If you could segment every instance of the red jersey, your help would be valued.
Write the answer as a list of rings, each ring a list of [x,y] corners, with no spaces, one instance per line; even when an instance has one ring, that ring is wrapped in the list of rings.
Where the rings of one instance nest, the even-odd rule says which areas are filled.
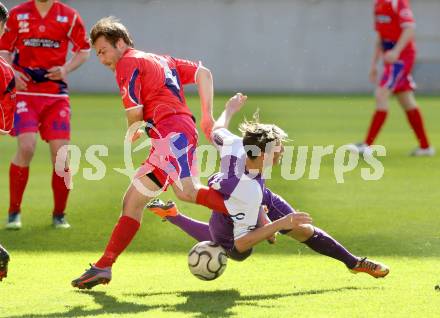
[[[64,65],[66,61],[69,43],[73,44],[73,53],[82,50],[90,50],[90,46],[82,19],[76,11],[63,3],[55,1],[46,16],[42,18],[36,7],[34,0],[31,0],[17,6],[11,10],[4,35],[0,38],[0,51],[6,51],[15,53],[13,67],[29,77],[28,88],[23,94],[52,95],[67,95],[67,84],[63,81],[56,81],[48,80],[45,76],[51,67]]]
[[[183,85],[195,83],[195,79],[199,65],[198,63],[166,56],[147,53],[133,49],[128,49],[117,63],[115,73],[125,109],[143,108],[143,116],[144,120],[156,123],[169,116],[175,114],[186,114],[192,117],[192,113],[186,104],[184,93]]]
[[[408,26],[414,26],[415,24],[414,16],[409,4],[409,0],[375,0],[375,7],[374,11],[375,17],[375,29],[379,34],[382,41],[382,46],[384,51],[392,49],[398,40],[404,28]],[[415,43],[412,39],[403,50],[401,55],[406,54],[415,54]]]
[[[5,133],[9,133],[13,126],[13,119],[16,106],[16,95],[14,73],[12,68],[4,59],[0,57],[0,132]]]

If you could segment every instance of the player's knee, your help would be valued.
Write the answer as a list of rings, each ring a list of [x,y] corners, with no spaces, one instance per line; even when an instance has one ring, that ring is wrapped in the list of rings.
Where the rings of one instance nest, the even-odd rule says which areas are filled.
[[[128,207],[128,203],[129,203],[128,201],[127,194],[125,194],[122,201],[122,212],[126,211]]]
[[[31,142],[28,142],[20,144],[19,148],[19,152],[22,157],[27,160],[29,160],[33,157],[35,150],[35,143]]]
[[[54,155],[52,152],[51,156],[51,160],[53,165],[56,166],[63,166],[63,168],[58,168],[65,171],[69,169],[68,160],[69,159],[66,159],[63,161],[62,157],[58,157],[56,153]],[[57,161],[58,159],[58,163]]]
[[[303,242],[309,239],[314,233],[314,228],[312,225],[308,224],[304,224],[292,230],[288,233],[287,234],[296,240],[300,242]]]
[[[135,207],[135,200],[132,196],[130,192],[126,192],[124,196],[122,202],[122,207],[123,211],[128,210],[131,208]]]
[[[407,111],[418,108],[416,102],[407,98],[399,98],[399,103],[402,108],[403,109]]]
[[[136,208],[134,198],[131,198],[131,195],[129,191],[126,192],[124,196],[122,202],[122,213],[125,215],[129,215],[130,213],[130,211],[132,211]]]
[[[381,88],[377,88],[375,93],[377,106],[378,109],[386,109],[388,108],[388,104],[389,90],[385,88],[379,87]]]
[[[404,111],[409,111],[417,108],[417,106],[412,104],[404,104],[400,103],[400,105]]]
[[[305,224],[300,227],[300,232],[304,239],[305,240],[309,239],[314,233],[314,228],[313,226],[309,224]]]
[[[143,207],[135,206],[131,204],[130,203],[129,201],[124,199],[122,205],[122,211],[121,215],[123,216],[127,216],[131,218],[135,219],[139,221],[142,219],[143,209]]]
[[[149,199],[143,196],[141,196],[130,188],[125,194],[122,201],[122,215],[131,217],[140,220],[142,217],[145,206]]]

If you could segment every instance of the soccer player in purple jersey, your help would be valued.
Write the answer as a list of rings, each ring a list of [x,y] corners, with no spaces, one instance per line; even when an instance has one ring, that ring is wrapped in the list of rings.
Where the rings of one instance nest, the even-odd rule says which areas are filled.
[[[223,194],[229,214],[213,211],[209,223],[200,222],[190,218],[177,209],[176,205],[171,200],[167,203],[157,200],[151,202],[147,207],[153,212],[181,229],[198,241],[213,241],[223,247],[230,258],[241,261],[250,256],[253,246],[264,240],[273,238],[275,234],[279,232],[305,244],[316,252],[336,259],[342,262],[354,273],[364,272],[376,278],[385,277],[389,272],[389,268],[382,264],[366,258],[361,258],[352,254],[327,233],[311,224],[311,218],[307,213],[297,212],[282,198],[265,187],[262,175],[267,167],[271,164],[278,164],[283,152],[283,142],[287,137],[283,130],[274,125],[262,124],[257,121],[253,122],[245,122],[239,126],[244,138],[236,136],[227,130],[230,121],[233,115],[241,109],[247,98],[241,94],[237,94],[226,103],[225,110],[215,123],[212,134],[212,141],[219,151],[221,158],[221,172],[214,175],[209,179],[209,186],[217,190]],[[262,210],[262,206],[267,207],[267,215]]]

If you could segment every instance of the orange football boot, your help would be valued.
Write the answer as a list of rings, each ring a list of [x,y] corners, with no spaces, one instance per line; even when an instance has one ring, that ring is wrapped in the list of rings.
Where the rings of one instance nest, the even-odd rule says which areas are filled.
[[[172,201],[165,202],[159,199],[154,199],[147,204],[146,207],[147,208],[154,213],[163,219],[167,217],[172,217],[177,216],[178,212],[176,204]]]
[[[355,267],[349,270],[353,273],[356,274],[362,272],[366,273],[376,278],[382,278],[388,275],[390,270],[389,271],[389,267],[385,265],[375,261],[368,259],[366,257],[359,259]]]

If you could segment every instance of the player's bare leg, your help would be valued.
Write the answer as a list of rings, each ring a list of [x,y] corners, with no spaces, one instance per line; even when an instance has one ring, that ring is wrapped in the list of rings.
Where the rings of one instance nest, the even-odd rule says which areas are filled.
[[[9,172],[10,194],[10,203],[7,223],[6,228],[16,230],[22,227],[20,214],[22,198],[27,184],[29,173],[29,167],[36,149],[36,133],[32,132],[28,133],[24,133],[17,136],[17,142],[18,144],[17,151],[11,163]]]
[[[138,189],[132,182],[125,194],[123,201],[122,214],[117,223],[113,231],[104,253],[101,258],[78,278],[72,281],[72,286],[82,289],[86,288],[89,289],[99,284],[107,284],[112,279],[111,268],[117,258],[125,249],[130,243],[139,229],[141,222],[144,208],[151,199],[142,189]],[[137,178],[139,185],[152,192],[161,189],[147,176]]]
[[[12,161],[12,163],[22,167],[28,167],[30,164],[34,155],[36,148],[37,134],[33,132],[24,133],[17,136],[17,140],[18,146],[17,151]]]
[[[419,143],[419,147],[413,150],[411,153],[412,156],[433,156],[435,153],[435,149],[429,145],[429,142],[426,133],[421,113],[416,101],[413,91],[406,91],[395,94],[399,102],[399,103],[405,112],[407,116],[409,122],[417,138]]]
[[[54,201],[54,207],[52,215],[53,226],[58,229],[64,229],[71,228],[65,217],[65,212],[69,191],[68,185],[70,184],[70,175],[67,154],[59,151],[66,148],[61,148],[69,144],[69,140],[63,139],[58,139],[54,140],[49,140],[49,146],[51,155],[51,159],[53,167],[52,178],[52,186]],[[56,165],[57,156],[65,161],[59,166]]]
[[[204,185],[202,185],[197,177],[187,177],[179,180],[181,186],[179,186],[175,183],[172,184],[172,187],[177,197],[181,200],[186,202],[195,203],[199,205],[202,205],[212,210],[223,212],[227,212],[224,202],[224,197],[220,193],[213,189]]]
[[[285,234],[296,240],[299,242],[304,242],[313,236],[314,232],[314,226],[309,224],[305,224]]]
[[[376,110],[379,110],[388,111],[389,105],[389,100],[391,93],[391,92],[388,88],[382,87],[377,87],[375,91]]]
[[[127,190],[124,196],[123,203],[122,216],[126,216],[132,218],[136,220],[140,223],[142,221],[143,211],[146,205],[153,197],[139,191],[136,186],[132,183]],[[159,186],[155,183],[147,176],[142,177],[138,178],[139,181],[145,189],[147,189],[152,192],[156,192],[160,190]]]
[[[179,199],[186,202],[192,202],[192,203],[196,202],[197,193],[198,191],[201,187],[202,186],[197,177],[186,177],[186,178],[180,179],[178,182],[180,183],[181,187],[175,183],[172,184],[172,187],[178,199]]]
[[[417,108],[417,104],[414,93],[411,91],[407,91],[405,92],[401,92],[396,94],[396,97],[400,105],[404,111],[408,111]]]

